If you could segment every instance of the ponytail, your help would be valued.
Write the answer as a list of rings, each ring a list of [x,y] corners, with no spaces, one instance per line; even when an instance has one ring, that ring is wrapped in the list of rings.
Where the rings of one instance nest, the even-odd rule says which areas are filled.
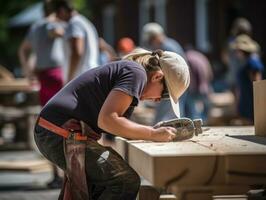
[[[163,53],[163,51],[161,50],[157,50],[152,52],[141,48],[137,48],[129,54],[122,58],[124,59],[134,61],[142,65],[144,68],[146,72],[157,71],[161,69],[160,65],[159,60]]]

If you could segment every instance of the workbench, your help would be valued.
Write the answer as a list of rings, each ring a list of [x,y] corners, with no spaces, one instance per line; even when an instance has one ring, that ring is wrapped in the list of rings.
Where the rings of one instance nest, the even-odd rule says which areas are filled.
[[[141,176],[151,183],[152,186],[162,191],[173,193],[177,196],[177,199],[188,200],[212,199],[212,195],[225,194],[244,194],[253,186],[258,186],[265,185],[266,181],[266,137],[259,137],[254,135],[254,127],[212,127],[198,136],[195,136],[189,140],[180,142],[159,143],[144,141],[133,141],[120,139],[119,143],[121,154],[121,147],[124,145],[123,155],[137,172]]]
[[[36,118],[40,111],[39,99],[38,97],[39,89],[38,85],[33,85],[26,79],[20,78],[22,79],[17,79],[5,80],[1,79],[0,82],[0,132],[7,124],[12,124],[16,129],[12,131],[16,133],[15,134],[14,143],[5,143],[0,146],[0,150],[15,149],[31,149],[35,148],[35,143],[33,137],[33,129],[35,122]]]

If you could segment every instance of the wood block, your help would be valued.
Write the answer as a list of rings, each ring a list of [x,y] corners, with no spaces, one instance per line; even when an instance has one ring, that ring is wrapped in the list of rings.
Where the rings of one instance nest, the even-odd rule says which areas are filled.
[[[215,195],[214,197],[213,195],[213,200],[248,200],[248,199],[247,195]]]
[[[214,194],[215,195],[233,195],[246,194],[249,189],[249,187],[245,185],[222,185],[202,186],[186,186],[184,185],[180,186],[176,185],[169,188],[170,192],[175,194],[178,200],[195,200],[200,199],[205,200],[212,199]]]
[[[255,134],[259,136],[265,136],[266,138],[266,108],[265,110],[266,104],[266,80],[262,80],[260,81],[256,81],[253,83],[254,95],[254,114],[255,130]]]
[[[158,199],[163,200],[177,200],[176,196],[172,194],[163,194],[165,195],[160,195],[160,198]]]
[[[187,186],[188,187],[176,187],[173,191],[176,196],[178,200],[211,200],[212,198],[212,190],[211,190],[208,188],[191,187]]]
[[[200,140],[196,142],[207,147],[217,152],[220,157],[224,157],[224,166],[225,184],[244,184],[248,185],[257,184],[262,184],[266,182],[266,175],[265,171],[266,167],[266,138],[262,138],[254,135],[243,135],[245,136],[238,135],[234,135],[231,137],[224,137],[217,139],[213,138],[208,140],[209,139]],[[244,139],[237,139],[242,138]]]
[[[31,87],[29,81],[26,79],[20,78],[22,79],[6,80],[0,80],[0,92],[6,92],[23,91],[30,91],[31,89]]]
[[[228,91],[229,92],[215,93],[211,93],[209,96],[210,102],[213,106],[217,107],[221,107],[230,106],[234,104],[235,98],[233,93]]]
[[[245,155],[251,157],[254,155],[258,154],[266,156],[266,138],[262,138],[254,135],[242,135],[238,134],[240,135],[224,136],[218,136],[214,137],[210,136],[206,137],[202,137],[199,139],[194,141],[196,142],[196,143],[216,152],[219,156],[225,155],[223,156],[230,155]]]
[[[14,79],[14,75],[5,67],[1,65],[0,66],[0,79],[9,80],[13,80]]]
[[[244,127],[229,129],[231,128],[218,128],[212,127],[211,131],[205,132],[197,137],[193,137],[191,140],[179,142],[161,143],[138,141],[130,141],[128,151],[129,163],[136,171],[153,185],[157,187],[166,187],[172,184],[181,185],[214,185],[237,184],[249,185],[256,184],[261,184],[266,182],[265,167],[266,169],[266,138],[264,138],[253,135],[254,131],[253,127],[243,128]],[[233,135],[230,138],[227,134]],[[243,176],[246,172],[248,174]]]
[[[20,161],[1,161],[0,164],[0,170],[3,171],[23,171],[36,172],[47,171],[51,171],[51,164],[46,160],[34,160],[22,161],[18,160]]]
[[[265,184],[266,182],[266,157],[265,155],[261,155],[257,154],[259,155],[248,156],[244,155],[231,155],[227,156],[226,161],[226,183],[231,184],[239,184],[254,185]]]
[[[204,147],[192,142],[186,142],[158,143],[141,142],[143,143],[129,143],[129,164],[142,176],[146,179],[152,184],[159,187],[163,187],[173,182],[177,182],[180,184],[202,184],[209,180],[209,177],[212,176],[218,179],[218,176],[210,174],[217,159],[214,151]],[[220,171],[219,166],[217,171]],[[220,179],[215,181],[221,181]]]

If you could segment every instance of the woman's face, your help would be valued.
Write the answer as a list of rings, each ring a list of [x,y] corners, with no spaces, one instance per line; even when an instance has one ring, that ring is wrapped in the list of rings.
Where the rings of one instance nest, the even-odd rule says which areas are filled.
[[[156,102],[161,100],[162,93],[164,89],[164,85],[163,80],[164,82],[164,76],[162,71],[160,70],[161,71],[149,72],[148,77],[148,81],[145,87],[140,99],[143,100],[151,100]]]

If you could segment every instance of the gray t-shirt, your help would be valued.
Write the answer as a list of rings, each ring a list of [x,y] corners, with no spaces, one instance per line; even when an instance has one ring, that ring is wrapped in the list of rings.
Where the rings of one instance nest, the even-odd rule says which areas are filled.
[[[96,30],[93,24],[87,19],[83,16],[79,14],[75,14],[70,20],[67,27],[65,36],[67,40],[71,39],[72,38],[83,38],[84,40],[84,54],[82,57],[78,67],[78,72],[77,70],[76,76],[86,71],[87,70],[98,66],[99,58],[99,52],[98,35]],[[68,50],[71,51],[71,49]]]
[[[63,38],[53,38],[49,36],[49,31],[58,27],[62,28],[66,27],[64,23],[55,22],[51,22],[46,19],[44,19],[32,25],[25,39],[31,44],[32,48],[36,55],[36,69],[38,70],[42,70],[55,67],[61,67],[64,65],[65,61],[65,57],[63,49],[64,49],[64,42]]]
[[[40,116],[53,123],[60,126],[70,119],[75,119],[84,121],[99,134],[103,132],[97,125],[98,116],[102,106],[109,93],[113,90],[120,90],[134,97],[130,106],[124,114],[125,117],[129,118],[135,106],[137,106],[139,100],[142,92],[147,81],[147,76],[143,67],[135,62],[122,60],[124,61],[112,62],[107,64],[87,71],[71,81],[52,98],[45,106],[41,112]]]

